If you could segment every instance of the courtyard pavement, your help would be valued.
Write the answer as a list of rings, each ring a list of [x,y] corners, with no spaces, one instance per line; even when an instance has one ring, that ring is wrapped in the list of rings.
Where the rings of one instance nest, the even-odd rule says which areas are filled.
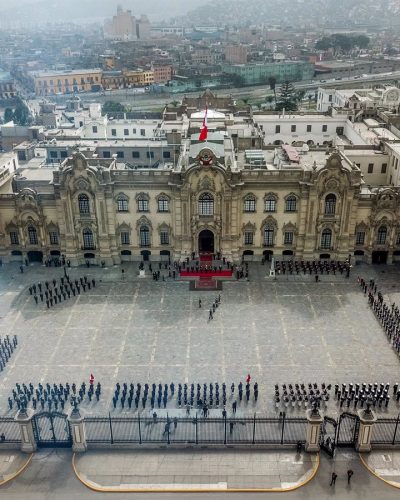
[[[86,275],[97,280],[96,288],[59,304],[48,310],[43,302],[36,306],[27,289],[31,283],[62,277],[63,269],[31,265],[21,274],[16,264],[0,267],[0,335],[18,335],[18,346],[1,375],[0,398],[0,412],[8,415],[7,399],[15,383],[76,383],[87,382],[91,372],[95,375],[95,383],[100,381],[103,389],[100,401],[81,405],[85,414],[105,415],[112,409],[111,401],[115,383],[213,383],[238,384],[249,373],[259,385],[259,401],[240,404],[239,414],[275,415],[276,411],[273,401],[274,383],[301,383],[400,382],[399,358],[392,349],[356,283],[356,275],[376,278],[388,299],[400,303],[399,268],[392,266],[354,266],[351,278],[336,276],[315,284],[308,275],[302,280],[280,275],[275,282],[267,278],[268,267],[250,263],[250,280],[225,282],[221,294],[222,301],[212,321],[208,321],[208,310],[216,295],[212,292],[189,292],[188,282],[171,280],[154,282],[149,275],[142,279],[137,276],[137,265],[124,264],[124,282],[121,278],[121,266],[108,269],[90,268],[69,269],[72,279]],[[380,414],[398,415],[399,405],[393,400],[387,409],[380,410]],[[327,413],[332,414],[338,411],[337,403],[330,401]],[[119,406],[115,414],[136,414],[137,410],[122,410]],[[287,412],[304,414],[304,409],[289,408]],[[177,404],[175,400],[168,403],[171,408]],[[199,297],[204,305],[198,308]]]

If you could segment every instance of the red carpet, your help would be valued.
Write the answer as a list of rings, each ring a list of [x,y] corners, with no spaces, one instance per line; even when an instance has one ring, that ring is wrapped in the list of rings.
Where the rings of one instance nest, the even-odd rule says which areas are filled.
[[[211,279],[214,277],[231,277],[234,271],[230,270],[224,270],[222,271],[214,271],[210,272],[198,271],[181,271],[180,274],[181,277],[200,277],[200,279]]]

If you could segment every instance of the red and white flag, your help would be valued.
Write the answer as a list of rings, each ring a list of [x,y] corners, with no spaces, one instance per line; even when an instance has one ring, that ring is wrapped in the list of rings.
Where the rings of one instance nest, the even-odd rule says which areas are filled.
[[[207,125],[207,113],[208,109],[206,106],[204,117],[202,126],[199,137],[199,141],[206,141],[207,139],[208,130]]]

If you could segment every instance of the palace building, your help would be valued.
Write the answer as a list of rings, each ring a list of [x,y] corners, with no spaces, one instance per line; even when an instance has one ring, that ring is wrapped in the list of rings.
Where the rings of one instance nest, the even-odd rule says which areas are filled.
[[[400,190],[399,185],[400,137],[383,138],[383,132],[372,121],[353,123],[344,115],[276,115],[236,111],[222,107],[214,99],[215,108],[208,111],[208,137],[206,143],[198,140],[205,111],[179,107],[177,112],[167,108],[163,119],[146,121],[126,120],[126,130],[147,130],[141,140],[137,137],[99,141],[85,138],[85,129],[93,127],[89,122],[76,132],[80,139],[47,140],[36,143],[37,153],[28,161],[19,161],[13,175],[0,176],[0,259],[5,263],[16,260],[41,261],[47,257],[63,255],[75,266],[89,260],[93,263],[119,264],[124,261],[183,259],[195,252],[220,252],[232,261],[269,259],[273,256],[290,259],[348,259],[379,263],[400,262]],[[33,145],[18,145],[16,152]],[[155,133],[149,138],[151,126]]]

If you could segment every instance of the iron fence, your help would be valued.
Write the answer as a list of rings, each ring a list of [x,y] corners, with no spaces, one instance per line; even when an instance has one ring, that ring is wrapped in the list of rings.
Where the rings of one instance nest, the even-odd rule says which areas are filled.
[[[15,421],[13,417],[0,417],[0,443],[21,443],[20,431],[18,422]]]
[[[380,418],[374,423],[372,432],[371,443],[372,446],[381,444],[398,445],[400,444],[400,428],[399,430],[400,415],[396,418]]]
[[[110,415],[102,417],[85,417],[85,423],[86,439],[88,444],[121,444],[125,443],[184,444],[273,444],[278,445],[304,443],[306,438],[307,418],[285,417],[287,416],[268,418],[264,417],[228,418],[211,418],[187,417],[183,418],[151,417],[115,417]]]

